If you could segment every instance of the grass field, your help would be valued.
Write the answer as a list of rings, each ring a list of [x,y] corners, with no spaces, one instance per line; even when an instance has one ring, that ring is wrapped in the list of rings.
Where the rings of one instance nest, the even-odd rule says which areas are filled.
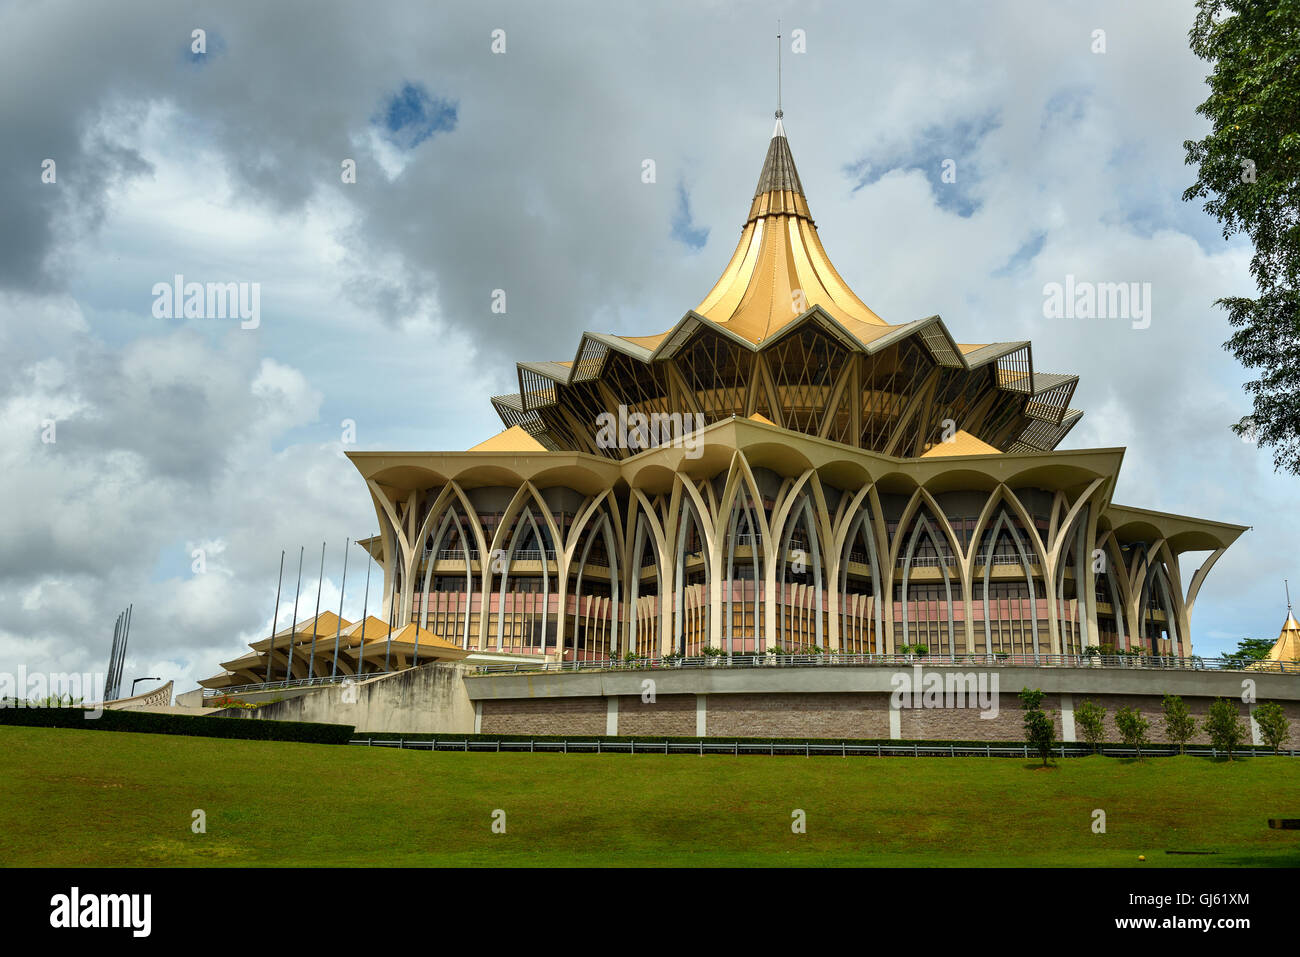
[[[8,866],[189,866],[324,865],[569,866],[573,865],[860,866],[1300,866],[1300,832],[1267,829],[1267,817],[1300,816],[1300,760],[1260,757],[1231,763],[1186,757],[1131,761],[1094,757],[1064,760],[1046,772],[1017,759],[462,754],[54,729],[0,728],[0,864]],[[807,834],[791,833],[792,810],[806,811]],[[206,811],[206,834],[191,833],[193,810]],[[1093,809],[1106,811],[1106,834],[1092,833]],[[490,830],[495,809],[506,811],[506,834]],[[1216,851],[1191,857],[1168,852]]]

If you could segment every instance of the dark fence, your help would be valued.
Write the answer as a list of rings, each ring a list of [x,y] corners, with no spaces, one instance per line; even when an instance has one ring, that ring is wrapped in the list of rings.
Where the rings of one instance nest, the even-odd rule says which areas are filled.
[[[1038,750],[1024,742],[918,742],[859,740],[791,739],[719,739],[583,737],[573,738],[475,735],[415,736],[384,735],[355,736],[349,743],[353,745],[414,750],[489,753],[684,754],[766,755],[912,757],[984,757],[1039,758]],[[1095,752],[1089,745],[1057,744],[1051,750],[1052,757],[1085,757],[1095,754],[1111,757],[1137,757],[1137,750],[1122,745],[1100,744]],[[1273,751],[1262,746],[1245,746],[1234,750],[1233,755],[1298,757],[1300,750]],[[1157,745],[1140,749],[1142,757],[1174,756],[1180,753],[1176,747]],[[1227,753],[1211,747],[1188,746],[1183,754],[1219,758]]]

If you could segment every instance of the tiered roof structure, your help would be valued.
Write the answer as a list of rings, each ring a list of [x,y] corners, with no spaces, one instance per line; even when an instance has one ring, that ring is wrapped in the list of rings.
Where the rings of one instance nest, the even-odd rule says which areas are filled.
[[[701,302],[668,331],[643,337],[585,332],[572,361],[518,362],[519,392],[491,400],[504,422],[531,435],[541,448],[627,458],[635,449],[600,447],[596,422],[601,413],[619,406],[645,414],[699,413],[707,424],[734,416],[757,417],[782,427],[862,449],[902,457],[918,457],[941,442],[947,419],[974,441],[968,446],[995,452],[1053,451],[1083,414],[1068,407],[1078,381],[1075,375],[1035,372],[1029,341],[959,344],[938,315],[902,324],[886,323],[851,290],[828,258],[815,226],[782,123],[778,118],[737,247],[721,277]]]

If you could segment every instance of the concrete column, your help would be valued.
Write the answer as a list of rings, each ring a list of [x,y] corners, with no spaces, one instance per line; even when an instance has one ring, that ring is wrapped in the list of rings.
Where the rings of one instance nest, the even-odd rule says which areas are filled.
[[[1251,708],[1249,714],[1249,719],[1252,745],[1258,746],[1263,744],[1262,736],[1255,715],[1255,709]]]
[[[474,723],[473,727],[475,735],[481,733],[482,713],[482,700],[474,700]]]
[[[701,737],[707,735],[707,695],[703,694],[696,694],[696,735]]]
[[[616,736],[618,732],[619,697],[615,695],[611,695],[606,698],[607,704],[607,709],[605,735],[609,736]]]
[[[1082,566],[1084,572],[1082,590],[1085,601],[1084,614],[1087,628],[1086,643],[1087,647],[1096,647],[1100,645],[1096,603],[1096,572],[1094,566],[1097,542],[1098,521],[1101,509],[1096,507],[1095,501],[1088,506],[1088,518]]]
[[[1062,733],[1064,743],[1073,743],[1077,742],[1072,695],[1068,694],[1060,694]]]

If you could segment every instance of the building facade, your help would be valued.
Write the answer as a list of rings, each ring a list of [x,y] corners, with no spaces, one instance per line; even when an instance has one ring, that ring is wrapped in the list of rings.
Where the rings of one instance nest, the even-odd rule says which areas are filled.
[[[1124,449],[1055,450],[1083,413],[1070,407],[1077,376],[1036,371],[1029,341],[958,344],[938,315],[897,326],[883,321],[847,287],[822,247],[779,117],[736,251],[713,290],[665,334],[636,337],[585,333],[572,360],[518,363],[519,392],[491,399],[507,430],[466,452],[349,452],[367,485],[382,531],[365,545],[382,567],[394,621],[417,624],[464,649],[532,654],[567,660],[809,651],[887,654],[924,648],[931,658],[999,654],[1027,661],[1100,650],[1190,657],[1192,611],[1207,573],[1245,527],[1120,505],[1112,500]],[[1179,556],[1202,553],[1186,580]]]

